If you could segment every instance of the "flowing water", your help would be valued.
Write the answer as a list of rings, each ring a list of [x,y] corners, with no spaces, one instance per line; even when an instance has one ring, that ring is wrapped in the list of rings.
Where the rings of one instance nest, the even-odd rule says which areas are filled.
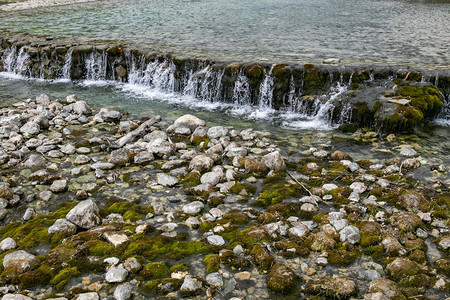
[[[189,57],[198,56],[221,60],[321,63],[324,58],[336,57],[350,64],[392,64],[449,69],[448,49],[450,38],[448,27],[450,5],[448,1],[388,0],[365,1],[361,0],[251,0],[246,1],[230,0],[218,0],[191,1],[181,0],[135,0],[125,1],[113,0],[12,12],[0,12],[0,28],[9,30],[34,34],[61,36],[80,39],[121,41],[143,45]]]

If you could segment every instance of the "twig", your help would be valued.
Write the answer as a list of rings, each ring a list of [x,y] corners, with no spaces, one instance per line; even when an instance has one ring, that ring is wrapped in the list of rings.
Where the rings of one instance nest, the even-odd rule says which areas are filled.
[[[298,181],[293,175],[288,172],[287,173],[290,177],[291,178],[298,184],[301,186],[302,186],[303,189],[308,192],[310,196],[314,196],[313,195],[305,186],[305,185]]]

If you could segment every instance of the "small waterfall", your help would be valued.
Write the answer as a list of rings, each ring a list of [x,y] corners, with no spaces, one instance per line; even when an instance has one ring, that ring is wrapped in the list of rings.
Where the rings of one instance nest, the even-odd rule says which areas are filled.
[[[273,72],[273,67],[275,66],[272,66],[269,71],[265,76],[263,81],[260,86],[259,92],[258,105],[261,108],[272,108],[273,92],[273,85],[274,83],[272,74]]]
[[[232,99],[233,104],[236,105],[251,105],[251,99],[250,86],[247,78],[244,74],[243,76],[242,70],[241,70],[238,75],[237,79],[235,82]]]
[[[61,75],[60,79],[69,80],[71,75],[70,75],[72,63],[72,58],[73,50],[70,50],[66,53],[65,57],[65,61],[63,67],[61,71]]]
[[[183,95],[186,95],[204,100],[208,96],[209,92],[208,87],[208,80],[207,76],[210,72],[209,69],[209,65],[199,71],[195,72],[192,69],[189,73],[187,81],[182,92]]]
[[[4,52],[7,53],[4,62],[4,71],[9,73],[13,73],[13,74],[25,76],[29,75],[28,69],[28,65],[27,65],[29,58],[26,47],[21,47],[18,53],[16,47],[11,47]]]
[[[87,73],[85,78],[89,81],[99,81],[106,80],[107,70],[107,53],[105,52],[100,53],[95,51],[93,51],[86,60],[85,64]]]

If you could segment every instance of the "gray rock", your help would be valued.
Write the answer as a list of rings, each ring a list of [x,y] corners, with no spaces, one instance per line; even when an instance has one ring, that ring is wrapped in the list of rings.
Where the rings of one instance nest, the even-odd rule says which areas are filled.
[[[134,163],[137,164],[146,164],[154,160],[154,158],[153,154],[147,151],[140,151],[134,158]]]
[[[175,150],[173,144],[166,140],[160,139],[162,138],[157,138],[148,143],[147,147],[147,151],[156,155],[163,156],[170,156],[174,151]]]
[[[114,164],[116,166],[124,166],[129,160],[129,150],[122,148],[123,149],[119,149],[112,151],[109,157],[107,162]]]
[[[195,278],[190,275],[186,275],[184,279],[184,281],[180,289],[180,292],[190,293],[198,291],[202,289],[202,282]]]
[[[340,241],[345,242],[347,242],[351,244],[355,244],[359,243],[360,239],[360,233],[358,228],[352,225],[348,225],[350,226],[347,226],[340,231],[339,230],[340,237]]]
[[[91,112],[91,110],[87,103],[85,101],[81,101],[81,100],[72,104],[72,111],[77,114],[82,115],[87,114]]]
[[[131,298],[132,294],[132,287],[130,284],[126,283],[127,284],[124,284],[117,286],[114,292],[114,299],[117,300],[126,300]]]
[[[401,155],[407,157],[414,157],[418,155],[416,151],[414,149],[407,147],[405,147],[401,149],[400,154]]]
[[[210,157],[203,155],[198,155],[192,159],[189,165],[189,169],[192,170],[197,170],[201,172],[208,171],[213,167],[214,163],[214,162]]]
[[[257,134],[253,129],[249,128],[251,129],[247,129],[240,132],[240,134],[243,140],[246,141],[255,139],[257,136]]]
[[[6,238],[0,242],[0,252],[5,252],[5,251],[17,248],[17,244],[16,243],[13,239],[8,237],[9,238]]]
[[[20,128],[20,132],[24,134],[26,136],[35,135],[39,133],[40,131],[40,125],[32,121],[31,121],[26,123]]]
[[[448,250],[446,249],[450,248],[450,238],[446,237],[442,239],[439,243],[439,244],[444,250]]]
[[[77,229],[76,225],[72,223],[65,219],[57,219],[54,224],[48,228],[48,234],[54,234],[54,233],[58,234],[63,233],[67,233],[68,235],[72,235],[76,233]]]
[[[225,244],[225,241],[222,236],[218,235],[212,235],[207,237],[207,241],[210,245],[217,246],[221,246]]]
[[[89,156],[82,154],[83,155],[79,155],[75,158],[74,163],[74,164],[79,165],[86,164],[90,162],[91,160],[91,158]]]
[[[197,215],[204,207],[204,204],[200,201],[194,201],[185,205],[184,205],[182,209],[185,214],[193,215]]]
[[[238,145],[234,143],[232,143],[225,148],[225,152],[227,157],[235,157],[239,156],[244,157],[246,156],[248,152],[246,148]]]
[[[353,182],[350,186],[351,189],[355,192],[359,194],[363,193],[367,190],[367,186],[364,183],[360,182]]]
[[[124,267],[127,271],[132,272],[136,272],[142,269],[142,266],[136,258],[132,257],[128,258],[127,258],[123,264]]]
[[[110,170],[114,168],[116,166],[112,163],[106,162],[98,162],[91,165],[91,167],[92,170],[100,169],[101,170]]]
[[[106,122],[117,122],[121,119],[122,115],[119,111],[110,110],[103,114],[103,120]]]
[[[208,130],[207,134],[210,139],[217,139],[223,136],[224,136],[228,135],[229,129],[223,126],[214,126],[216,127],[212,127]]]
[[[33,299],[29,297],[24,295],[18,294],[6,294],[0,299],[3,300],[31,300]]]
[[[157,179],[157,183],[161,185],[171,187],[177,184],[179,181],[176,177],[169,175],[165,173],[159,173],[157,174],[156,175]]]
[[[97,293],[95,292],[91,292],[87,293],[82,293],[76,296],[73,300],[99,300],[99,297]]]
[[[22,273],[33,269],[38,266],[38,261],[35,256],[23,250],[19,250],[14,252],[6,254],[3,260],[3,267],[6,269],[13,269],[17,273]]]
[[[80,227],[88,229],[97,225],[100,224],[101,220],[99,216],[98,208],[94,201],[90,199],[79,202],[66,216],[66,219],[71,222]]]
[[[297,224],[296,226],[289,229],[289,233],[297,237],[303,237],[309,233],[309,231],[308,227],[300,223],[301,224]]]
[[[110,267],[105,276],[105,278],[106,282],[111,283],[119,283],[125,281],[125,280],[128,275],[128,271],[124,268],[122,264],[119,265]]]
[[[277,172],[280,171],[285,171],[286,169],[286,165],[279,151],[274,151],[274,152],[264,155],[261,160],[268,168]]]
[[[197,218],[193,217],[189,217],[185,222],[185,224],[191,228],[196,228],[200,225],[200,221]]]
[[[70,144],[65,144],[67,145],[59,146],[60,147],[60,151],[65,154],[70,155],[75,153],[76,149],[76,147],[74,145]]]
[[[177,127],[187,127],[191,129],[191,130],[195,130],[196,127],[202,126],[206,126],[206,122],[200,119],[195,116],[188,114],[187,114],[180,117],[174,122],[174,126]]]
[[[64,192],[67,188],[68,187],[68,183],[67,180],[63,179],[64,180],[57,180],[52,183],[49,189],[50,189],[51,192],[56,193]]]
[[[34,208],[29,207],[25,212],[22,217],[23,220],[26,221],[33,219],[37,214],[36,213],[34,209]]]
[[[210,286],[214,286],[219,287],[223,286],[223,280],[221,275],[217,272],[215,272],[208,274],[206,277],[206,281]]]
[[[46,162],[45,158],[43,156],[35,154],[32,154],[23,164],[24,167],[32,168],[36,168],[41,166],[45,164]]]
[[[200,179],[200,182],[203,183],[209,183],[213,185],[217,185],[220,181],[221,178],[223,174],[223,172],[215,172],[211,171],[213,172],[208,172],[202,175]]]

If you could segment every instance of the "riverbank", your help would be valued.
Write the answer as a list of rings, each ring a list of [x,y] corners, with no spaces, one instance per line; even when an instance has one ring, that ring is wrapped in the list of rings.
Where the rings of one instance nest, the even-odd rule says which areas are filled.
[[[2,108],[0,120],[2,139],[1,228],[2,292],[25,294],[35,300],[44,296],[91,299],[110,297],[117,299],[145,299],[150,296],[214,298],[263,298],[308,297],[409,298],[420,295],[437,298],[448,297],[448,215],[449,183],[437,181],[431,189],[410,177],[419,168],[430,167],[436,175],[448,173],[447,165],[431,165],[411,147],[400,147],[395,158],[374,163],[368,160],[355,161],[347,154],[328,145],[301,151],[276,143],[269,133],[249,129],[241,130],[220,126],[209,127],[204,121],[191,115],[185,115],[168,124],[153,114],[141,119],[129,119],[127,114],[110,109],[93,110],[87,102],[72,95],[58,101],[43,95]],[[360,143],[377,141],[376,132],[361,135]],[[387,138],[393,142],[398,138],[392,135]]]
[[[28,0],[24,1],[0,1],[0,10],[5,11],[11,12],[15,11],[35,9],[39,8],[55,6],[66,5],[77,3],[82,3],[96,1],[94,0]]]

